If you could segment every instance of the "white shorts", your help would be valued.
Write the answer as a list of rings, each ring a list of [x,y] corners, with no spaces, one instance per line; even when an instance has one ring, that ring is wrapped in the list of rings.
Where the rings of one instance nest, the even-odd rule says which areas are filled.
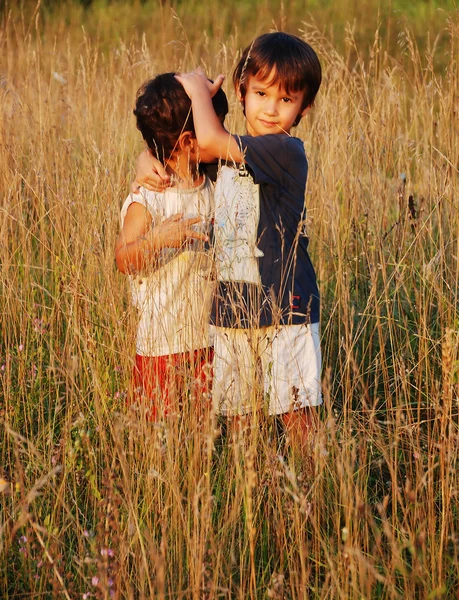
[[[322,404],[320,379],[321,361],[319,323],[253,329],[236,329],[213,327],[214,337],[214,374],[212,387],[213,405],[217,414],[231,416],[262,410],[271,415],[286,413],[300,408]]]

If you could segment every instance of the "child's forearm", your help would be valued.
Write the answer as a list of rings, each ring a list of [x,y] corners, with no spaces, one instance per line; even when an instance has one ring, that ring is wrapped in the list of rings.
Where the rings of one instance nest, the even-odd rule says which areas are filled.
[[[120,245],[116,250],[116,260],[117,268],[123,273],[132,275],[155,265],[159,257],[160,252],[164,244],[161,245],[161,239],[154,235],[155,230],[153,229],[131,242]]]
[[[212,102],[212,95],[221,84],[224,78],[219,75],[214,83],[209,81],[202,70],[198,69],[191,73],[176,75],[177,80],[182,84],[192,103],[193,118],[198,144],[202,150],[212,155],[217,159],[231,159],[239,163],[243,158],[236,138],[226,131],[216,114]]]
[[[193,117],[198,145],[204,150],[214,155],[215,158],[231,159],[237,162],[241,162],[242,158],[239,146],[236,140],[222,125],[214,110],[211,97],[207,90],[203,89],[195,92],[192,97],[192,105]]]
[[[117,268],[124,274],[134,274],[145,269],[157,266],[161,250],[165,248],[179,248],[192,240],[208,242],[208,235],[192,228],[196,225],[202,223],[203,219],[199,216],[182,219],[183,214],[179,213],[170,217],[139,235],[131,241],[127,241],[126,237],[121,233],[115,252]]]

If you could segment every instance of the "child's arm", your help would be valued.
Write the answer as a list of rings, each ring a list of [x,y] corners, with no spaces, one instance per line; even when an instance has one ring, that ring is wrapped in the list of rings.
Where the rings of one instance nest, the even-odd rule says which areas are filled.
[[[223,81],[223,76],[218,76],[213,84],[209,81],[202,70],[199,69],[191,73],[176,75],[176,79],[181,83],[192,102],[193,117],[198,144],[201,149],[213,155],[216,159],[223,158],[228,158],[238,163],[244,160],[242,153],[236,138],[225,130],[215,112],[212,102],[212,96],[221,85]]]
[[[123,274],[134,274],[155,263],[162,249],[167,247],[174,248],[179,248],[192,238],[208,242],[208,236],[192,229],[191,226],[202,221],[202,217],[198,216],[182,220],[182,213],[177,214],[152,227],[152,221],[151,216],[142,204],[134,202],[128,208],[121,232],[116,243],[115,254],[117,267]]]
[[[131,193],[138,193],[140,186],[142,186],[151,191],[160,192],[165,190],[170,184],[170,178],[163,164],[157,159],[153,155],[147,147],[138,157],[136,163],[136,176],[131,185]]]

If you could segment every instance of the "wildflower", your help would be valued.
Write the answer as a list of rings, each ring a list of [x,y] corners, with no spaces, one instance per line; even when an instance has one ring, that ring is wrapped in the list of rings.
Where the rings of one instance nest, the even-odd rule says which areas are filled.
[[[97,576],[93,576],[91,580],[91,582],[93,586],[97,586],[99,583],[99,577]]]
[[[49,325],[42,319],[35,318],[33,321],[33,328],[36,333],[43,334],[47,332],[49,328]]]
[[[63,75],[62,75],[56,71],[53,72],[53,77],[56,81],[62,85],[64,85],[68,82],[67,81]]]
[[[89,531],[85,529],[83,532],[83,536],[87,538],[88,538],[90,534],[89,535]]]
[[[24,345],[21,343],[18,347],[18,351],[21,352],[24,350]]]
[[[11,487],[10,483],[6,480],[0,477],[0,493],[7,495],[10,495],[11,493]]]
[[[27,549],[25,546],[27,543],[27,537],[24,535],[23,535],[19,537],[19,546],[20,544],[19,552],[25,555],[26,557],[27,553]]]

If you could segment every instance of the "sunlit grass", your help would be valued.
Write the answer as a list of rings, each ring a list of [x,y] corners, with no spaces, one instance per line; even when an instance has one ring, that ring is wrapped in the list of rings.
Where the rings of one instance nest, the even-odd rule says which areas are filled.
[[[116,4],[91,8],[96,19],[81,29],[82,9],[74,6],[65,16],[57,11],[5,15],[0,36],[0,185],[1,325],[0,348],[0,596],[5,597],[84,597],[169,598],[453,598],[459,585],[458,426],[458,146],[457,92],[459,85],[457,14],[443,19],[439,47],[426,40],[421,53],[411,32],[401,26],[390,50],[380,30],[364,43],[347,28],[338,44],[322,26],[289,22],[289,30],[304,35],[320,54],[325,78],[313,112],[297,128],[309,156],[307,199],[311,253],[322,291],[323,405],[320,428],[311,451],[315,462],[293,460],[274,424],[260,417],[235,432],[186,405],[163,425],[147,423],[141,413],[127,410],[126,402],[133,357],[136,316],[130,308],[125,278],[114,270],[114,250],[120,206],[129,189],[133,160],[142,147],[132,114],[136,90],[145,79],[158,71],[190,69],[202,57],[211,75],[223,70],[228,79],[241,46],[258,31],[248,20],[229,30],[234,8],[210,9],[206,17],[215,30],[202,38],[187,20],[197,4],[145,11],[139,2],[128,8]],[[241,133],[244,119],[228,83],[231,113],[226,126]],[[123,29],[131,14],[142,16],[132,37]],[[269,27],[263,8],[256,26]]]

